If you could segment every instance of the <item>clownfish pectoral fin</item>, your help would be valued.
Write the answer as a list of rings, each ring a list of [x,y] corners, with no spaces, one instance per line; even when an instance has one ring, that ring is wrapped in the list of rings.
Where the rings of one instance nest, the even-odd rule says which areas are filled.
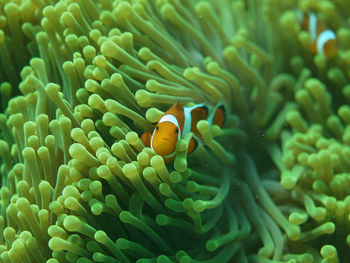
[[[192,137],[189,143],[188,148],[187,154],[189,154],[193,152],[197,147],[198,145],[198,141],[193,137]]]
[[[223,127],[224,124],[226,119],[226,110],[224,106],[222,105],[218,105],[214,114],[212,121],[213,125],[218,125],[219,127]]]
[[[168,158],[167,158],[163,156],[164,162],[166,164],[172,163],[174,161],[175,157],[175,156]]]
[[[150,147],[152,135],[149,131],[144,132],[141,136],[141,139],[143,143],[146,147]]]

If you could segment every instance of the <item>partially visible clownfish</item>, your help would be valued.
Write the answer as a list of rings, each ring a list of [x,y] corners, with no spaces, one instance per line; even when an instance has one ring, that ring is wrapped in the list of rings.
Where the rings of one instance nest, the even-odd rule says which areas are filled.
[[[316,54],[318,53],[326,55],[327,57],[332,58],[336,56],[338,52],[338,46],[336,38],[336,34],[331,30],[327,28],[324,24],[317,20],[316,14],[311,11],[302,13],[298,11],[298,18],[301,24],[302,29],[309,31],[312,41],[312,46],[311,48],[313,53]]]
[[[196,126],[199,120],[207,120],[210,125],[217,125],[221,127],[225,124],[226,112],[224,105],[220,104],[213,108],[209,108],[206,104],[198,104],[192,107],[183,107],[180,103],[176,103],[168,110],[163,115],[158,122],[152,134],[148,131],[145,132],[140,136],[145,146],[150,148],[163,157],[166,163],[168,163],[174,160],[176,152],[176,143],[181,139],[183,135],[189,132],[193,132],[195,136],[200,136]],[[194,151],[197,146],[197,141],[193,136],[188,146],[188,154]]]

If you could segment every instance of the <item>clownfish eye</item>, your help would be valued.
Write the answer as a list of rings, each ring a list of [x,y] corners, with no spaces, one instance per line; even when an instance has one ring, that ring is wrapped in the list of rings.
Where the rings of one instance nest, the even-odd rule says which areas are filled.
[[[159,130],[159,126],[156,126],[156,130]]]
[[[175,132],[178,133],[180,131],[176,128]]]

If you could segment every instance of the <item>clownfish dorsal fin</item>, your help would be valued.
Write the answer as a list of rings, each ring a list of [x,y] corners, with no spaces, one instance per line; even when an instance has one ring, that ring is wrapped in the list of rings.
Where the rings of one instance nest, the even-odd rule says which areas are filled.
[[[207,119],[208,115],[208,110],[207,106],[203,105],[202,105],[195,108],[191,111],[192,122],[198,122],[200,120]]]
[[[184,120],[184,109],[183,105],[179,103],[176,103],[163,114],[165,115],[172,115],[177,119],[179,126],[181,130],[182,131]]]
[[[178,103],[176,103],[170,108],[169,109],[166,113],[174,114],[174,112],[183,112],[183,105],[177,102]]]

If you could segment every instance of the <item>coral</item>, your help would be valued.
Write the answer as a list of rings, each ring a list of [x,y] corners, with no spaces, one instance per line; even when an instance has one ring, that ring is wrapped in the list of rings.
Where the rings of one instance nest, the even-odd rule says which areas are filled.
[[[336,262],[348,260],[346,252],[350,239],[348,228],[349,194],[347,172],[349,168],[348,125],[350,121],[349,88],[347,84],[349,31],[341,17],[348,13],[346,1],[301,1],[255,0],[189,1],[171,0],[149,1],[140,0],[66,1],[12,1],[0,3],[0,62],[5,66],[0,68],[0,174],[1,178],[0,201],[0,262],[136,262],[140,263],[195,262]],[[211,126],[204,119],[196,124],[202,140],[196,150],[187,157],[187,148],[193,134],[185,134],[177,144],[175,161],[169,164],[142,143],[139,136],[145,130],[151,131],[164,112],[175,102],[190,105],[203,102],[212,105],[222,102],[228,110],[225,127]],[[301,30],[296,19],[296,7],[302,10],[314,9],[326,25],[332,20],[342,48],[337,58],[329,59],[322,54],[312,55],[309,33]],[[336,10],[343,8],[338,18]]]

